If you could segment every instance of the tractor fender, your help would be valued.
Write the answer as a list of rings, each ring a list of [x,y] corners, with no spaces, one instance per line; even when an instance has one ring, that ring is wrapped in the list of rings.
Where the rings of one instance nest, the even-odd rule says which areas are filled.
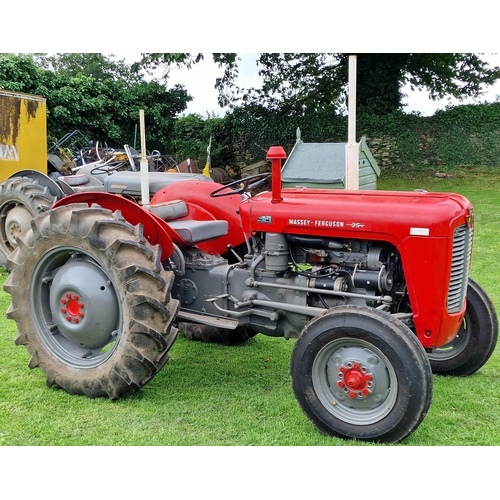
[[[178,239],[176,233],[168,226],[166,222],[143,208],[139,205],[123,197],[105,192],[82,192],[69,195],[61,199],[54,204],[53,208],[78,203],[85,203],[90,206],[94,203],[103,208],[108,209],[114,212],[119,210],[126,221],[133,225],[142,224],[144,237],[153,245],[159,244],[162,248],[162,261],[167,259],[174,253],[173,238]]]
[[[241,194],[233,194],[219,198],[214,198],[210,196],[212,192],[225,186],[215,182],[201,182],[197,180],[187,180],[168,185],[157,191],[151,201],[152,205],[174,200],[183,200],[188,204],[191,218],[206,220],[212,218],[218,220],[224,220],[228,222],[228,233],[224,236],[219,237],[197,244],[199,248],[210,254],[223,254],[227,252],[228,246],[236,247],[245,242],[245,234],[242,227],[239,211],[242,200]],[[211,214],[208,216],[194,213],[197,206],[199,211]]]
[[[36,170],[27,169],[18,171],[10,176],[9,179],[14,178],[26,177],[38,182],[42,187],[47,187],[51,195],[56,197],[58,201],[66,195],[55,181],[46,175]]]

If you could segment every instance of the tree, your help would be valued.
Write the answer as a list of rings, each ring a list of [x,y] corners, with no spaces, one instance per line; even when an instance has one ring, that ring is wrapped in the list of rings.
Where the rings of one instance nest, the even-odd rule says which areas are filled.
[[[33,54],[33,59],[37,66],[68,77],[75,77],[81,74],[92,77],[97,81],[102,82],[107,79],[118,80],[123,80],[132,85],[139,83],[144,80],[138,72],[131,70],[131,65],[127,64],[123,59],[116,60],[114,55],[107,56],[100,53],[58,53],[56,54]]]
[[[89,139],[120,148],[125,144],[133,145],[136,127],[139,121],[139,109],[145,109],[147,145],[149,149],[158,149],[166,154],[172,146],[172,132],[176,117],[186,109],[188,101],[192,99],[183,86],[177,85],[167,91],[158,81],[146,81],[136,73],[127,78],[121,78],[131,71],[120,63],[116,65],[100,54],[90,54],[88,59],[85,54],[68,54],[46,58],[42,55],[24,54],[0,54],[0,88],[44,96],[47,102],[47,124],[49,144],[76,129]],[[99,68],[100,61],[104,65]]]
[[[432,99],[452,96],[460,100],[470,97],[480,97],[485,88],[500,79],[500,67],[490,67],[480,54],[454,53],[385,53],[377,54],[363,53],[357,54],[357,112],[381,115],[402,109],[403,87],[408,82],[412,88],[424,88],[428,90]],[[214,62],[225,68],[224,76],[216,81],[216,87],[219,91],[219,104],[233,106],[252,104],[285,111],[304,113],[327,108],[340,110],[345,108],[349,53],[260,53],[257,63],[263,82],[261,89],[244,89],[237,86],[238,66],[237,53],[212,54]],[[203,59],[203,54],[185,54],[145,54],[136,68],[168,67],[173,64],[190,66]]]

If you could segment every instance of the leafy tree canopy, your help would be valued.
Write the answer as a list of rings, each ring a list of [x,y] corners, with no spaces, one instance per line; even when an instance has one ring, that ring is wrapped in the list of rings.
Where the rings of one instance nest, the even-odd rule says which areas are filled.
[[[135,131],[139,121],[139,109],[145,110],[147,145],[149,149],[157,149],[166,153],[172,147],[171,136],[176,117],[186,109],[188,101],[192,99],[183,86],[177,85],[168,90],[158,81],[146,81],[122,61],[116,62],[101,54],[58,54],[50,57],[43,54],[0,54],[0,88],[8,90],[44,96],[47,101],[47,123],[49,143],[74,130],[79,130],[90,139],[116,147],[121,147],[125,144],[134,145]]]
[[[75,77],[81,74],[91,77],[102,83],[105,79],[122,80],[132,85],[139,83],[144,80],[138,72],[131,70],[131,65],[126,63],[124,59],[117,60],[114,55],[107,56],[100,53],[59,53],[55,54],[33,54],[33,61],[40,67],[68,77]]]
[[[263,82],[261,89],[245,89],[237,86],[239,56],[234,53],[214,53],[211,58],[224,69],[224,75],[216,81],[215,85],[219,92],[219,104],[223,106],[254,105],[273,109],[294,110],[303,113],[327,108],[340,110],[345,108],[349,54],[341,53],[260,53],[256,63]],[[496,82],[500,77],[500,67],[491,67],[481,54],[462,53],[362,53],[357,55],[357,111],[381,115],[402,109],[403,88],[408,82],[412,88],[426,88],[433,100],[450,95],[460,100],[470,97],[480,97],[486,87]],[[133,69],[143,68],[150,69],[165,68],[164,77],[168,77],[168,68],[173,65],[190,67],[204,58],[203,54],[154,54],[144,54],[142,59]]]

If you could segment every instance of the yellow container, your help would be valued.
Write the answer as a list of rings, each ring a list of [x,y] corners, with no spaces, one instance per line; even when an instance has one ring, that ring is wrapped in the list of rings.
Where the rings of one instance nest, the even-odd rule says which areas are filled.
[[[47,138],[46,115],[46,101],[43,97],[10,91],[0,90],[0,182],[18,171],[26,169],[36,170],[47,174]]]

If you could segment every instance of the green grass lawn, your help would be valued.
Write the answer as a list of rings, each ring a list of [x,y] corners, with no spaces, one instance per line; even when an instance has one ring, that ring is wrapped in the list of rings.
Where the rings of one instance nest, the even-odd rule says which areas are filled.
[[[58,388],[46,389],[43,372],[28,369],[28,355],[25,348],[14,345],[17,325],[4,317],[11,297],[0,291],[0,306],[0,445],[7,446],[219,446],[331,446],[370,447],[367,443],[349,442],[324,436],[309,422],[296,403],[289,380],[289,362],[294,342],[258,335],[242,346],[230,347],[189,342],[180,336],[171,350],[171,359],[159,374],[142,390],[125,400],[113,401],[102,399],[92,400],[79,396],[70,396]],[[434,395],[430,411],[418,429],[403,442],[391,447],[428,446],[500,445],[500,356],[498,348],[488,363],[477,373],[467,378],[434,377]],[[500,210],[500,172],[483,169],[465,169],[455,172],[455,178],[440,179],[431,177],[413,179],[380,178],[378,189],[452,191],[465,195],[475,204],[476,220],[475,246],[471,276],[484,287],[500,311],[500,288],[497,262]],[[6,278],[6,272],[0,268],[0,285]]]

